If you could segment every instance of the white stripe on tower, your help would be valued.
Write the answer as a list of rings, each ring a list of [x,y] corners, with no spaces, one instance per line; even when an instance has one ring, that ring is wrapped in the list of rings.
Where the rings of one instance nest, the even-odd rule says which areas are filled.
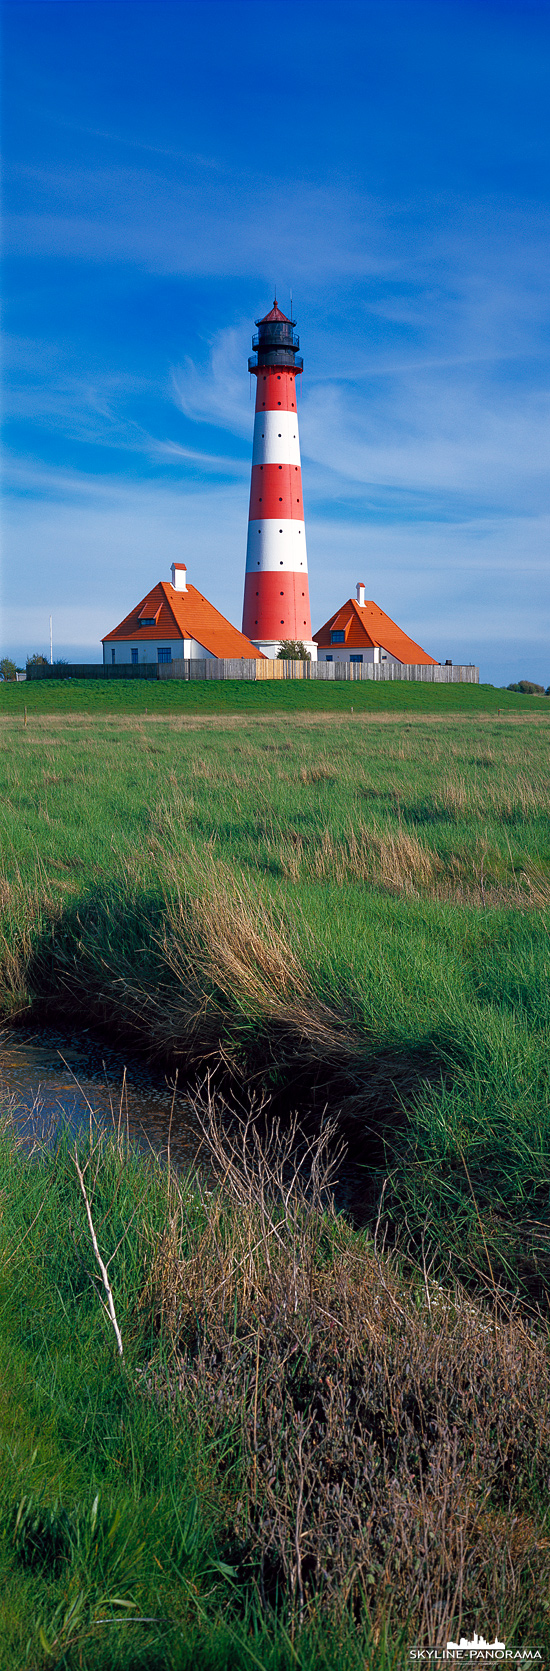
[[[267,655],[276,655],[282,640],[302,640],[314,655],[317,647],[312,644],[297,409],[297,379],[303,364],[295,355],[299,344],[294,335],[293,321],[287,320],[275,304],[271,313],[258,323],[258,359],[248,362],[257,379],[257,388],[243,618],[243,630]]]

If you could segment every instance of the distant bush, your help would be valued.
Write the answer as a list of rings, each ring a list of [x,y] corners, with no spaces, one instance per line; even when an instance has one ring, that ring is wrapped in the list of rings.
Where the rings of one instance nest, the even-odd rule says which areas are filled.
[[[14,681],[16,678],[16,664],[9,658],[5,657],[0,660],[0,673],[4,679]]]
[[[508,684],[507,690],[524,694],[550,694],[550,686],[547,692],[542,685],[526,680],[522,680],[516,683]]]
[[[36,653],[27,658],[26,664],[27,668],[31,666],[48,666],[47,658],[40,654]]]
[[[296,660],[311,661],[311,654],[307,651],[303,642],[287,640],[282,642],[279,649],[277,659],[286,660]]]

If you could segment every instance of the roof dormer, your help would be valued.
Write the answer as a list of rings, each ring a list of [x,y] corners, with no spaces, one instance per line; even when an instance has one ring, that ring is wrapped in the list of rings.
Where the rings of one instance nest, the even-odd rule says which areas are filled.
[[[156,625],[160,614],[161,605],[160,604],[155,613],[151,613],[151,606],[147,601],[138,616],[137,621],[138,627],[151,627]]]

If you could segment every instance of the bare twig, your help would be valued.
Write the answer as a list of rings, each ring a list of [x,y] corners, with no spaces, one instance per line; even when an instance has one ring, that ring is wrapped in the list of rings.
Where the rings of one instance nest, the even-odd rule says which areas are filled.
[[[175,1102],[177,1092],[178,1078],[178,1069],[176,1068],[173,1090],[172,1102],[170,1114],[168,1136],[167,1154],[168,1176],[170,1179],[171,1163],[171,1138],[172,1126]]]
[[[100,1254],[92,1218],[91,1210],[82,1172],[79,1164],[75,1145],[74,1162],[84,1200],[93,1248],[100,1271],[107,1298],[107,1308],[115,1333],[119,1356],[123,1357],[123,1343],[116,1315],[111,1287],[109,1280],[107,1268]]]

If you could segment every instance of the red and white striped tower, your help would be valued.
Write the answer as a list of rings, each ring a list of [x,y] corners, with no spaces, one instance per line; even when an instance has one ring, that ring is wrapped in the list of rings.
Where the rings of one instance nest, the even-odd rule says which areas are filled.
[[[259,322],[248,364],[257,381],[248,536],[242,630],[268,657],[276,657],[282,640],[301,640],[316,660],[317,646],[312,642],[297,410],[297,379],[304,365],[298,352],[299,340],[294,331],[295,321],[287,318],[275,302],[272,310]]]

